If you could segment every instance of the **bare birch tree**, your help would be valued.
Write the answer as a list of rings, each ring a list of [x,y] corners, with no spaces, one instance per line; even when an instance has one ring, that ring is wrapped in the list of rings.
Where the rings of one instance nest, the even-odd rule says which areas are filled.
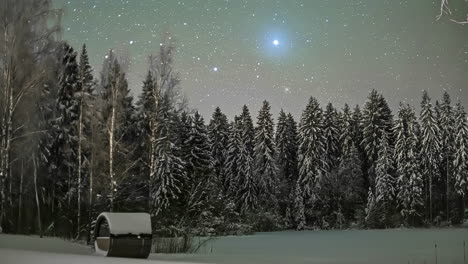
[[[60,11],[51,9],[51,0],[5,0],[0,2],[0,69],[1,73],[0,82],[0,176],[0,223],[5,230],[8,213],[8,204],[11,199],[8,194],[8,181],[12,181],[10,170],[12,141],[16,137],[15,133],[22,130],[16,129],[17,124],[15,118],[15,114],[20,107],[26,94],[39,87],[46,75],[46,69],[37,66],[48,54],[52,45],[54,34],[59,31],[59,25],[49,27],[51,15],[58,15]]]

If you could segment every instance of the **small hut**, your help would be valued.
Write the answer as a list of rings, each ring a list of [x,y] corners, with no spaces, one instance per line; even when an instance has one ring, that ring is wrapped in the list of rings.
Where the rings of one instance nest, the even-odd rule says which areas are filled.
[[[94,235],[95,243],[95,249],[97,254],[109,257],[145,258],[147,258],[150,252],[152,244],[152,233],[150,215],[146,213],[110,213],[104,212],[99,215],[96,222]]]

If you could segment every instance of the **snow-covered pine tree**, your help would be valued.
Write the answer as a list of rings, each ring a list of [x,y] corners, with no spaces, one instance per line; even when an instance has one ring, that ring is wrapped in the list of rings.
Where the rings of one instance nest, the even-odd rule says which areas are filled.
[[[157,107],[156,124],[156,135],[155,150],[156,170],[153,177],[150,180],[150,212],[152,216],[158,216],[164,210],[170,206],[174,200],[176,200],[181,192],[181,182],[185,182],[187,176],[184,161],[176,154],[180,153],[180,147],[177,143],[177,136],[175,132],[173,120],[171,113],[171,108],[170,99],[167,95],[163,95],[160,100]]]
[[[365,186],[365,193],[364,198],[367,194],[367,190],[369,186],[368,175],[368,160],[366,153],[362,144],[363,138],[363,117],[359,105],[356,105],[353,111],[351,122],[351,128],[352,138],[354,142],[354,145],[358,151],[361,162],[361,168],[363,175],[363,182]]]
[[[222,113],[220,108],[216,107],[209,124],[208,129],[208,134],[210,142],[211,155],[214,163],[214,167],[215,179],[217,183],[219,192],[223,197],[227,196],[227,186],[225,185],[226,181],[226,156],[228,148],[229,130],[229,126],[228,121],[226,115]]]
[[[365,217],[365,223],[368,228],[375,228],[379,226],[380,222],[380,217],[379,213],[378,206],[376,203],[376,199],[374,194],[372,188],[369,187],[367,199],[367,203],[365,211],[366,216]]]
[[[136,104],[137,112],[137,120],[136,124],[138,132],[138,148],[137,152],[140,153],[141,161],[139,164],[139,174],[148,175],[148,179],[150,178],[149,174],[151,174],[152,168],[155,169],[154,164],[155,161],[154,156],[154,143],[156,139],[152,132],[155,127],[156,108],[158,101],[154,100],[159,98],[159,95],[154,93],[155,91],[155,81],[150,70],[148,72],[143,83],[142,91]],[[153,127],[153,130],[150,128]]]
[[[149,69],[143,82],[142,91],[136,103],[136,110],[135,125],[133,131],[136,135],[134,139],[134,149],[132,159],[136,165],[128,172],[134,176],[128,178],[125,182],[125,189],[128,205],[136,209],[143,210],[151,208],[150,189],[149,183],[151,178],[154,178],[156,171],[156,152],[155,152],[157,136],[157,115],[158,105],[161,100],[161,92],[152,72]]]
[[[285,182],[286,176],[286,168],[288,161],[288,155],[287,151],[288,147],[287,134],[287,116],[285,112],[281,109],[280,111],[276,128],[275,141],[277,152],[278,175],[278,179],[282,182]]]
[[[77,158],[79,110],[79,101],[76,95],[80,93],[79,76],[79,67],[76,59],[77,54],[70,45],[64,43],[62,46],[62,72],[60,76],[58,96],[56,103],[56,118],[54,121],[54,153],[56,173],[55,185],[57,183],[56,190],[57,196],[62,197],[61,201],[63,206],[68,209],[62,211],[67,217],[71,217],[71,200],[76,190],[76,174],[78,167],[76,162]]]
[[[296,194],[295,202],[296,212],[296,218],[301,220],[306,219],[305,215],[297,215],[305,212],[301,208],[302,206],[306,207],[308,202],[313,198],[316,180],[321,176],[324,168],[322,157],[322,155],[325,151],[324,145],[322,110],[318,102],[315,98],[311,97],[306,108],[302,114],[298,129],[299,133],[298,138],[299,143],[298,148],[298,159],[299,173],[295,192]],[[303,226],[301,222],[296,222],[298,230],[302,226]]]
[[[295,186],[297,181],[298,175],[298,135],[297,124],[293,117],[291,113],[288,113],[286,121],[287,127],[286,131],[287,133],[288,145],[287,149],[288,155],[288,163],[286,172],[286,176],[288,181],[288,206],[286,209],[286,218],[288,226],[291,226],[294,222],[293,214],[294,210],[294,196]]]
[[[208,177],[212,173],[213,165],[211,157],[210,144],[207,129],[204,123],[203,117],[197,111],[193,117],[192,125],[189,134],[189,138],[185,143],[191,151],[188,157],[186,157],[188,172],[188,177],[196,179],[197,181],[201,181],[204,178]]]
[[[461,208],[457,208],[458,213],[456,218],[457,222],[458,222],[464,219],[465,198],[468,188],[468,125],[467,120],[466,113],[463,107],[459,101],[456,106],[455,115],[455,134],[456,134],[454,146],[455,152],[453,164],[454,178],[454,191],[458,194],[459,198],[459,203]]]
[[[292,114],[288,113],[286,121],[286,133],[288,145],[287,144],[288,160],[287,172],[286,174],[290,182],[291,189],[291,193],[297,180],[298,174],[298,133],[297,124]]]
[[[452,106],[450,96],[446,90],[443,95],[443,101],[441,107],[440,125],[441,145],[441,151],[442,161],[440,169],[442,175],[444,180],[445,190],[444,201],[445,199],[445,210],[446,221],[449,222],[450,220],[450,210],[451,191],[453,188],[453,167],[452,169],[454,148],[453,144],[455,139],[454,127],[455,129],[455,120]]]
[[[274,139],[274,126],[272,116],[270,112],[270,106],[268,102],[264,101],[261,109],[259,112],[257,119],[257,124],[255,136],[254,155],[254,173],[258,186],[259,203],[272,211],[276,211],[278,204],[277,198],[278,186],[278,169],[276,163],[276,156],[277,154]]]
[[[254,155],[255,133],[254,127],[249,108],[245,105],[244,105],[242,109],[242,112],[240,116],[240,120],[242,125],[242,138],[246,147],[247,151],[253,159]]]
[[[279,205],[287,226],[291,226],[294,221],[292,217],[294,209],[294,190],[297,179],[297,126],[295,120],[291,114],[286,115],[286,114],[282,109],[279,115],[275,139],[278,154],[277,155],[277,163],[279,168],[278,179],[280,183],[280,190],[278,195]]]
[[[427,216],[429,224],[433,222],[433,183],[435,178],[439,178],[439,174],[438,165],[441,159],[440,154],[441,148],[439,138],[440,130],[431,102],[428,92],[424,90],[421,104],[420,123],[420,140],[421,144],[420,153],[422,174],[425,175],[425,194],[428,211]]]
[[[295,195],[294,200],[294,217],[296,228],[296,230],[300,230],[299,231],[304,229],[307,223],[306,221],[305,208],[305,203],[304,205],[305,200],[303,195],[304,193],[299,181],[297,181],[294,191]]]
[[[210,204],[212,208],[212,212],[219,216],[223,216],[226,221],[232,220],[231,216],[233,216],[235,207],[233,202],[229,198],[228,187],[225,183],[227,182],[227,165],[226,158],[228,151],[229,129],[229,124],[226,116],[219,107],[216,107],[208,126],[208,136],[210,144],[210,150],[213,163],[213,188],[210,192]],[[212,219],[215,217],[209,217]]]
[[[325,139],[325,145],[324,147],[325,151],[323,157],[326,172],[329,172],[334,169],[336,169],[339,163],[340,150],[339,146],[340,130],[339,116],[336,110],[333,106],[332,103],[328,103],[326,108],[323,114],[323,135]]]
[[[364,156],[365,152],[361,147],[361,143],[363,139],[363,118],[359,105],[356,105],[354,109],[352,114],[351,123],[352,139],[354,140],[356,148],[361,151],[362,150]]]
[[[356,220],[361,221],[365,219],[356,219],[356,214],[360,209],[364,207],[364,203],[367,197],[363,181],[362,162],[360,158],[361,153],[360,153],[355,145],[356,143],[351,142],[352,145],[348,148],[343,145],[342,147],[348,149],[343,154],[338,171],[338,186],[335,187],[339,190],[339,209],[343,213],[345,220],[351,221]]]
[[[413,107],[400,105],[398,116],[394,129],[396,137],[395,148],[394,153],[397,171],[397,181],[400,212],[404,219],[406,225],[414,226],[420,224],[422,219],[424,205],[423,190],[423,180],[419,165],[417,142],[418,144],[417,128],[418,124]]]
[[[239,124],[241,131],[241,143],[239,152],[237,176],[238,180],[238,188],[239,206],[243,214],[253,213],[258,207],[258,184],[254,174],[254,154],[253,150],[254,142],[254,131],[252,119],[248,107],[244,105],[240,117]]]
[[[317,180],[316,187],[317,203],[314,203],[316,207],[320,208],[320,213],[319,218],[321,219],[322,227],[326,228],[330,225],[334,226],[336,224],[340,226],[342,225],[342,219],[337,221],[336,216],[339,214],[341,218],[342,214],[340,206],[341,199],[339,174],[340,150],[339,146],[340,126],[342,126],[341,117],[331,103],[328,103],[323,115],[323,125],[324,151],[321,155],[321,159],[323,162],[323,175]]]
[[[80,237],[81,227],[81,213],[82,195],[84,184],[86,181],[85,174],[89,175],[88,181],[88,185],[92,186],[92,176],[90,163],[92,143],[87,139],[90,139],[92,135],[91,124],[94,117],[93,110],[95,104],[95,100],[93,92],[95,84],[93,75],[87,52],[86,45],[84,44],[80,55],[79,70],[79,80],[80,92],[74,95],[78,97],[79,107],[78,130],[78,146],[77,155],[78,159],[77,194],[77,213],[77,222],[78,232],[77,237]],[[89,187],[89,207],[91,207],[92,201],[92,187]]]
[[[386,228],[392,225],[391,220],[392,215],[395,211],[395,193],[396,195],[395,186],[395,179],[393,175],[394,171],[393,151],[388,142],[388,137],[385,132],[382,136],[381,142],[379,147],[378,158],[376,164],[376,181],[375,202],[379,211],[379,219],[380,223],[385,225]]]
[[[187,199],[185,202],[186,221],[197,221],[203,210],[205,210],[207,205],[207,200],[210,192],[217,192],[216,184],[213,180],[213,163],[211,155],[210,144],[207,129],[204,123],[203,117],[197,112],[193,115],[193,121],[189,132],[189,136],[185,144],[188,148],[190,150],[185,158],[187,173],[187,178],[186,191]]]
[[[180,116],[176,125],[176,132],[175,132],[177,139],[177,143],[178,147],[177,156],[183,159],[185,163],[187,163],[186,159],[190,156],[191,149],[190,148],[186,143],[189,139],[190,138],[190,134],[193,124],[193,118],[188,112],[184,111],[180,113]]]
[[[375,168],[378,155],[378,150],[383,133],[386,132],[389,137],[389,145],[393,145],[393,141],[391,137],[392,133],[393,117],[386,101],[382,95],[378,94],[376,90],[372,90],[364,107],[363,116],[362,118],[363,134],[362,146],[366,154],[368,161],[367,171],[369,184],[373,189],[375,186]]]
[[[242,142],[241,137],[242,129],[240,119],[238,116],[234,116],[234,121],[230,123],[229,128],[229,136],[227,144],[226,163],[226,178],[224,184],[228,196],[231,200],[236,201],[238,200],[237,193],[239,186],[238,172],[239,168],[239,157],[241,145]]]
[[[353,114],[348,104],[345,104],[343,110],[341,121],[341,134],[339,137],[339,142],[341,146],[341,148],[340,152],[344,155],[349,154],[351,150],[351,148],[355,143],[355,142],[359,143],[359,141],[355,141],[353,137]]]

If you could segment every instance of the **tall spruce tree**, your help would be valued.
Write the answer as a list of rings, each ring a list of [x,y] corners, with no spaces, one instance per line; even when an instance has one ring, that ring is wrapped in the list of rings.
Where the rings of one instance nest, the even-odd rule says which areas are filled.
[[[181,182],[185,182],[187,176],[185,168],[185,162],[176,154],[180,153],[180,146],[177,142],[177,137],[175,132],[169,97],[163,95],[157,106],[156,125],[156,135],[155,150],[156,170],[150,179],[150,212],[152,216],[158,216],[164,210],[173,204],[174,201],[178,199],[181,193]]]
[[[426,176],[425,192],[426,194],[426,202],[428,210],[427,216],[429,220],[428,222],[432,224],[433,218],[433,185],[434,179],[439,178],[439,174],[438,165],[441,159],[440,155],[441,147],[439,139],[440,129],[432,106],[430,98],[426,90],[425,92],[424,90],[421,104],[420,125],[421,130],[420,137],[421,146],[420,151],[422,173]]]
[[[248,107],[244,105],[239,121],[239,128],[241,131],[241,142],[239,150],[237,177],[238,181],[238,202],[242,213],[247,214],[252,213],[258,209],[258,183],[254,173],[254,131],[252,119]]]
[[[285,219],[285,223],[287,226],[291,226],[293,222],[292,216],[294,209],[294,190],[297,179],[297,125],[292,115],[291,114],[287,114],[281,109],[278,121],[275,140],[278,152],[277,159],[277,163],[279,168],[279,172],[278,176],[280,184],[280,190],[278,199],[279,201],[280,209]]]
[[[413,107],[401,105],[398,114],[398,118],[394,128],[396,136],[395,153],[395,158],[397,170],[397,175],[398,195],[401,215],[403,216],[406,225],[414,226],[420,224],[422,219],[423,214],[422,210],[424,205],[423,190],[423,179],[420,170],[417,145],[418,141],[417,132],[417,120]]]
[[[443,101],[441,107],[440,125],[441,145],[441,149],[442,161],[440,169],[444,179],[445,190],[445,194],[443,195],[445,203],[444,209],[447,223],[450,221],[450,210],[451,191],[453,183],[453,167],[452,169],[454,148],[453,143],[455,139],[454,129],[455,127],[455,121],[453,112],[453,108],[451,104],[451,100],[448,92],[444,92],[443,97]]]
[[[185,212],[185,217],[188,225],[193,226],[199,218],[202,211],[207,209],[208,199],[213,196],[208,195],[217,191],[216,184],[213,180],[213,163],[211,155],[210,144],[207,130],[203,118],[197,111],[193,117],[192,125],[189,132],[189,137],[185,143],[189,150],[188,154],[185,158],[187,171],[187,185],[185,186],[186,190]]]
[[[281,109],[280,111],[276,128],[275,143],[277,150],[278,177],[281,182],[286,178],[286,168],[288,160],[287,151],[288,147],[287,134],[287,116],[285,112]]]
[[[78,158],[77,187],[77,226],[78,230],[77,237],[80,237],[82,228],[81,229],[82,194],[84,187],[84,183],[88,182],[88,186],[92,186],[92,176],[90,163],[92,143],[88,140],[92,137],[92,129],[91,125],[93,117],[93,110],[95,103],[94,93],[93,93],[95,84],[94,79],[85,44],[83,44],[80,56],[79,69],[79,80],[80,92],[75,95],[78,97],[79,105],[78,130],[78,147],[77,154]],[[89,199],[92,199],[92,187],[89,188]],[[88,210],[91,210],[92,201],[89,200]],[[90,176],[86,182],[85,174]]]
[[[289,162],[287,175],[291,183],[291,187],[293,188],[298,176],[298,133],[297,124],[292,114],[288,113],[286,121],[286,131],[288,146],[287,150],[288,154],[288,162]]]
[[[274,139],[274,127],[272,116],[270,112],[270,106],[268,102],[264,101],[261,109],[259,112],[257,119],[257,125],[255,135],[254,158],[254,165],[255,167],[254,172],[256,180],[258,184],[259,199],[261,204],[268,207],[274,211],[275,211],[277,206],[278,178],[278,168],[276,164],[276,156],[277,154]]]
[[[338,114],[336,110],[331,103],[328,103],[323,115],[323,135],[325,139],[325,151],[323,157],[325,167],[326,166],[325,170],[329,172],[334,169],[338,166],[340,153],[339,142],[340,135],[339,118]]]
[[[233,201],[238,201],[237,192],[239,185],[238,173],[239,167],[239,158],[242,141],[241,135],[242,133],[241,122],[239,117],[235,116],[233,121],[229,126],[229,136],[227,144],[226,163],[226,178],[224,184],[228,197]]]
[[[341,135],[339,136],[339,140],[341,147],[341,148],[340,152],[344,155],[350,153],[352,147],[355,143],[355,142],[359,143],[359,141],[355,141],[353,133],[353,114],[348,104],[345,104],[343,109],[341,127]]]
[[[295,220],[296,218],[297,229],[302,229],[306,223],[304,221],[306,218],[304,208],[308,206],[307,202],[313,198],[316,180],[322,175],[324,168],[322,157],[322,155],[325,151],[325,146],[323,132],[323,121],[322,110],[318,102],[315,98],[311,97],[308,104],[301,117],[298,130],[299,132],[299,143],[298,147],[299,161],[299,169],[298,182],[296,186],[296,196],[295,201],[296,213]]]
[[[391,137],[392,133],[393,117],[386,101],[382,95],[378,94],[376,90],[372,90],[365,105],[363,113],[363,135],[362,146],[367,156],[368,166],[367,171],[369,184],[373,189],[375,185],[375,169],[380,142],[382,138],[383,133],[387,133],[389,136],[389,145],[393,146],[393,141]]]
[[[219,107],[216,107],[209,124],[208,129],[208,133],[210,144],[211,155],[213,159],[214,165],[213,163],[214,169],[215,177],[218,187],[217,187],[223,196],[227,196],[227,185],[225,185],[227,177],[226,176],[227,170],[226,157],[228,149],[229,130],[229,126],[228,121],[226,115],[222,113]]]
[[[454,178],[454,190],[459,197],[459,205],[462,205],[457,208],[458,213],[455,220],[458,222],[462,221],[464,217],[465,202],[465,198],[467,190],[468,182],[468,125],[467,120],[466,113],[463,107],[459,101],[456,106],[455,115],[455,134],[456,134],[454,146],[455,148],[455,152],[453,164]]]
[[[372,189],[372,188],[369,187],[367,199],[367,203],[365,211],[365,223],[368,228],[374,228],[379,227],[380,223],[380,217],[378,207],[376,203],[376,198]]]
[[[79,67],[76,59],[77,54],[72,47],[65,43],[62,46],[62,71],[59,82],[59,87],[56,104],[56,118],[54,121],[54,151],[55,165],[52,167],[55,168],[55,180],[57,195],[64,198],[58,203],[64,203],[60,205],[68,209],[62,210],[64,217],[71,218],[72,207],[72,198],[76,189],[75,187],[77,182],[76,175],[78,168],[76,161],[77,159],[78,133],[79,111],[79,98],[76,97],[80,92],[81,87],[79,84]]]
[[[376,166],[376,180],[375,203],[380,213],[380,223],[384,224],[386,228],[387,227],[391,226],[392,215],[395,211],[394,209],[395,203],[394,203],[396,191],[395,190],[395,179],[393,175],[394,171],[393,156],[393,151],[389,145],[388,141],[388,137],[385,132],[382,138],[381,143],[379,147],[379,151]]]
[[[352,137],[355,143],[356,148],[358,148],[364,155],[365,151],[361,147],[361,143],[363,139],[363,117],[359,105],[356,105],[353,111],[350,124],[351,125],[351,129]]]
[[[339,209],[343,214],[345,219],[349,221],[357,220],[360,221],[363,219],[356,219],[357,214],[365,205],[364,203],[366,199],[366,190],[363,181],[364,179],[362,169],[362,162],[360,158],[360,154],[354,142],[350,147],[341,146],[348,151],[343,151],[343,155],[338,170],[338,186],[335,187],[339,190]]]

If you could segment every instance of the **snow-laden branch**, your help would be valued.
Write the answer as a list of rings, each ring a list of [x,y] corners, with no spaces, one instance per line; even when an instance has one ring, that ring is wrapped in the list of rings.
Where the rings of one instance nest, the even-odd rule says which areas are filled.
[[[436,16],[436,20],[440,20],[440,19],[444,14],[449,15],[451,15],[452,14],[448,3],[448,0],[441,0],[440,5],[440,11],[438,15]]]
[[[439,20],[445,15],[451,16],[452,14],[452,12],[450,8],[448,0],[440,0],[440,9],[439,13],[436,17],[437,22]],[[451,22],[462,25],[468,24],[468,15],[467,13],[466,20],[463,20],[449,19]],[[468,0],[465,0],[465,2],[468,2]]]

